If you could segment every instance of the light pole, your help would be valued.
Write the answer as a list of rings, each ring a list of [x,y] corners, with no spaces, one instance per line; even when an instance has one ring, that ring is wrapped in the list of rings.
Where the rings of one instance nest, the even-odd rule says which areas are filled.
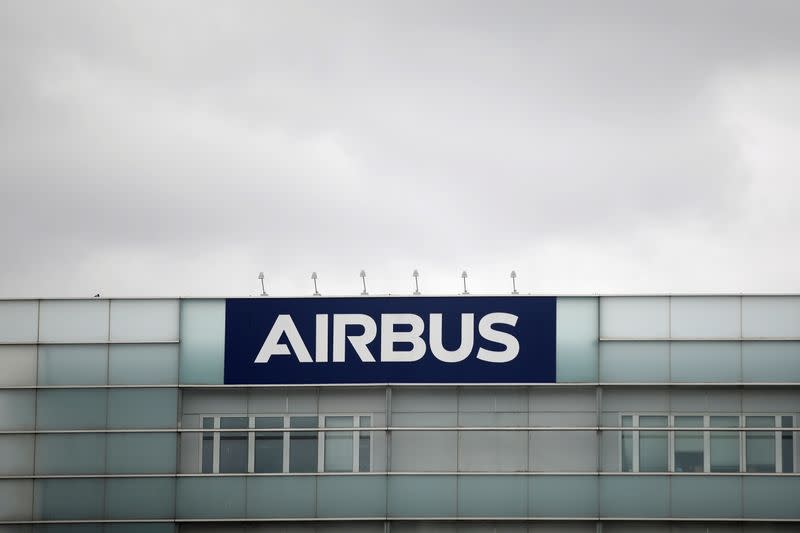
[[[312,272],[311,277],[313,281],[314,287],[314,296],[320,296],[320,293],[318,292],[317,283],[317,279],[318,277],[316,272]]]
[[[363,291],[362,291],[361,295],[363,296],[368,295],[365,279],[366,278],[366,274],[364,270],[362,269],[359,274],[362,280]]]
[[[267,294],[265,291],[264,281],[265,277],[263,272],[259,272],[258,278],[261,282],[262,290],[261,296],[267,296]]]
[[[414,269],[412,276],[414,277],[415,283],[415,290],[413,294],[416,295],[420,295],[419,287],[418,284],[418,280],[419,274],[418,270]]]
[[[517,295],[518,293],[515,282],[517,275],[516,273],[513,269],[510,274],[510,275],[512,282],[512,293],[513,295]]]
[[[462,271],[462,272],[461,276],[463,280],[463,295],[468,295],[469,293],[467,289],[466,280],[468,276],[466,271]]]

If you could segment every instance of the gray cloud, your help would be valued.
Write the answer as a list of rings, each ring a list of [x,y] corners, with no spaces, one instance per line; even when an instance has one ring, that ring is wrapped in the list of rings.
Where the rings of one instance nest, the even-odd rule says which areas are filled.
[[[137,3],[88,2],[5,2],[0,9],[0,229],[3,296],[190,294],[246,294],[257,290],[254,274],[265,269],[277,294],[307,293],[309,271],[317,270],[328,293],[357,293],[359,268],[367,268],[374,292],[409,292],[411,268],[421,268],[427,292],[458,292],[460,270],[470,269],[474,292],[507,291],[507,272],[516,267],[524,291],[799,291],[800,255],[791,244],[799,227],[796,140],[800,134],[800,40],[796,36],[800,7],[796,2],[537,2]]]

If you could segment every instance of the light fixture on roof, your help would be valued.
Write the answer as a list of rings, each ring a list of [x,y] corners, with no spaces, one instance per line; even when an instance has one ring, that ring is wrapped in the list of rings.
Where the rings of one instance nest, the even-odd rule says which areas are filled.
[[[513,269],[510,274],[510,275],[512,282],[512,294],[515,295],[519,294],[517,290],[516,291],[516,286],[515,282],[517,275],[516,273]]]
[[[462,276],[463,282],[463,287],[464,289],[462,294],[464,295],[468,295],[469,293],[467,289],[466,280],[468,276],[466,271],[462,271],[461,278]]]
[[[312,272],[311,277],[313,281],[314,287],[314,296],[320,296],[320,293],[318,292],[317,283],[317,279],[318,277],[316,272]]]
[[[419,273],[417,269],[414,269],[412,276],[414,277],[415,283],[415,290],[413,294],[416,295],[420,295],[419,287],[418,285],[418,281]]]
[[[359,274],[362,280],[363,291],[362,291],[361,295],[368,295],[365,279],[366,278],[366,274],[364,270],[362,269]]]
[[[261,296],[267,296],[267,294],[265,291],[264,281],[265,277],[263,272],[259,272],[258,278],[261,282],[262,290]]]

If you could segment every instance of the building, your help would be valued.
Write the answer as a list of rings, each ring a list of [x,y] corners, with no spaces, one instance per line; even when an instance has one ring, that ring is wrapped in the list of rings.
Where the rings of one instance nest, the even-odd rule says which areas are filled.
[[[249,299],[53,299],[0,301],[0,530],[4,532],[395,531],[628,531],[800,531],[800,449],[797,430],[800,413],[800,296],[674,296],[253,298]]]

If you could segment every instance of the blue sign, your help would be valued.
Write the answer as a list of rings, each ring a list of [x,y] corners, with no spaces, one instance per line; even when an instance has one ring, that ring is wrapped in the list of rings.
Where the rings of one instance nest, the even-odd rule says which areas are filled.
[[[411,297],[300,298],[227,299],[224,378],[226,384],[430,383],[519,383],[556,382],[556,297]]]

